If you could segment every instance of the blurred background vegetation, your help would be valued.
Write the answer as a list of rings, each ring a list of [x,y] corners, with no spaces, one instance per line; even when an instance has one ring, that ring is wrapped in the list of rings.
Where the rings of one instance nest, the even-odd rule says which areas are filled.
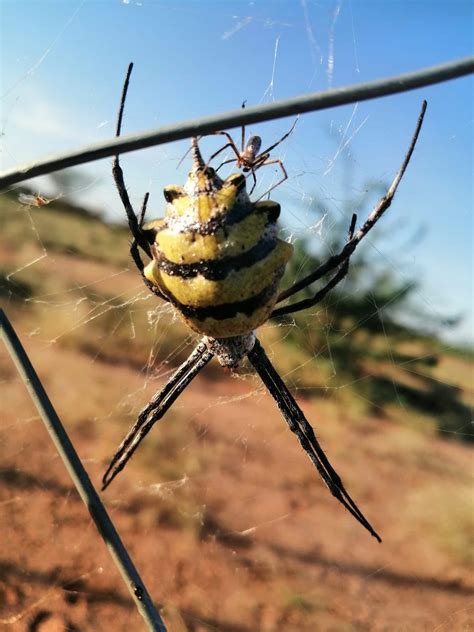
[[[371,255],[385,235],[377,228],[353,255],[348,277],[318,305],[310,309],[278,319],[260,334],[278,348],[275,358],[278,368],[300,395],[336,398],[366,414],[374,414],[402,423],[435,429],[448,439],[472,441],[474,436],[471,422],[473,350],[443,343],[441,333],[457,322],[457,315],[440,317],[416,307],[417,279],[400,280],[388,262],[381,267],[380,258],[374,264]],[[190,334],[172,315],[168,306],[160,306],[169,321],[166,337],[157,335],[157,324],[150,321],[151,304],[137,274],[131,288],[122,288],[119,275],[107,283],[94,283],[70,287],[67,258],[74,257],[134,271],[128,252],[130,236],[126,226],[107,223],[102,217],[61,197],[38,207],[33,204],[35,192],[22,188],[3,195],[1,199],[0,228],[5,253],[0,288],[2,303],[34,321],[44,335],[51,327],[46,321],[62,322],[64,331],[60,343],[112,361],[133,363],[140,369],[157,358],[172,358],[176,364],[187,356]],[[330,228],[328,236],[316,252],[313,238],[299,239],[287,268],[282,288],[307,274],[344,245],[348,224],[335,217],[315,199],[314,216],[323,217]],[[349,217],[354,208],[362,222],[383,189],[369,185],[360,199],[349,201],[339,217]],[[30,263],[47,256],[51,260],[60,255],[66,258],[43,268]],[[308,297],[321,286],[321,282],[298,293],[296,301]],[[59,176],[58,191],[73,178],[66,173]],[[31,206],[19,203],[19,199],[31,201]],[[102,274],[97,267],[97,282]]]
[[[142,444],[126,472],[104,498],[123,538],[136,558],[152,593],[168,604],[164,616],[171,630],[335,629],[356,629],[349,622],[360,617],[360,594],[373,606],[368,620],[399,621],[401,599],[411,603],[410,625],[443,620],[447,611],[457,612],[462,621],[468,616],[464,603],[472,576],[472,458],[466,442],[472,442],[472,351],[446,344],[440,335],[450,323],[416,308],[417,282],[408,275],[402,283],[390,268],[371,258],[373,250],[386,251],[383,226],[355,252],[348,277],[317,307],[269,322],[258,333],[278,370],[301,402],[335,464],[382,533],[385,546],[375,549],[335,504],[266,397],[262,397],[258,380],[234,381],[212,361]],[[98,483],[111,455],[140,409],[190,351],[197,337],[145,288],[129,256],[129,228],[114,224],[64,198],[38,200],[36,191],[20,189],[0,196],[0,302],[14,325],[94,482]],[[0,487],[7,501],[2,526],[9,554],[0,594],[12,594],[8,611],[27,617],[46,596],[51,609],[67,621],[85,619],[84,629],[130,629],[133,613],[117,607],[128,600],[87,515],[66,482],[66,474],[6,353],[0,363],[0,398],[4,407]],[[329,226],[319,252],[314,239],[298,240],[282,287],[305,274],[342,246],[348,227],[315,203],[315,214]],[[366,203],[354,202],[362,222],[379,190],[373,190]],[[73,597],[88,606],[80,610],[69,601],[72,586],[79,586]],[[263,625],[269,607],[276,622],[274,629]],[[165,590],[157,568],[167,568]],[[98,567],[109,570],[96,578]]]

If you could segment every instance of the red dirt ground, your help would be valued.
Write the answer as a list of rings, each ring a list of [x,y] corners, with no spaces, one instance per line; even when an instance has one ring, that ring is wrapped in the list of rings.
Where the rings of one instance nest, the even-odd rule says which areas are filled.
[[[472,606],[473,578],[466,558],[459,554],[458,532],[449,530],[449,517],[459,508],[458,495],[470,490],[471,455],[467,447],[369,417],[355,422],[339,405],[323,400],[300,401],[324,446],[357,502],[382,536],[383,544],[376,543],[330,495],[280,416],[274,404],[252,378],[235,379],[209,366],[187,391],[103,497],[111,515],[170,631],[272,632],[277,631],[467,631],[473,628]],[[0,622],[2,629],[44,632],[145,629],[127,591],[11,363],[3,348],[0,354],[0,395],[2,406],[0,484],[2,542],[0,560]],[[27,336],[20,326],[19,334],[94,483],[98,486],[102,472],[135,414],[163,380],[149,380],[143,390],[144,375],[132,366],[115,364]]]

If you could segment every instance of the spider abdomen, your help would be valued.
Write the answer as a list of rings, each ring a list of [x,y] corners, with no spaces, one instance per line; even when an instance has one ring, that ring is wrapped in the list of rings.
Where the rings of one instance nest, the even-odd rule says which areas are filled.
[[[258,154],[261,148],[262,142],[259,136],[254,135],[250,137],[245,148],[244,152],[242,153],[241,160],[244,166],[247,167],[244,171],[251,169],[247,165],[253,161]]]
[[[274,306],[278,292],[278,286],[286,264],[292,253],[292,246],[278,238],[276,223],[281,208],[276,202],[268,201],[252,203],[246,193],[244,176],[235,173],[224,181],[211,169],[195,158],[195,167],[191,172],[185,187],[166,187],[165,196],[168,201],[165,219],[147,224],[146,229],[155,233],[152,248],[153,260],[145,269],[145,276],[167,296],[190,327],[200,333],[215,338],[222,338],[247,334],[267,320]]]

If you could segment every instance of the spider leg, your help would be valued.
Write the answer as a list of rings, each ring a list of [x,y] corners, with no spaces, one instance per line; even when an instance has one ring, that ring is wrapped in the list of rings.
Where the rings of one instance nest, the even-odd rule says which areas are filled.
[[[151,257],[149,243],[139,225],[137,218],[130,201],[124,181],[123,172],[119,162],[119,159],[118,155],[114,157],[112,165],[112,172],[119,195],[126,212],[129,226],[132,235],[140,247]]]
[[[227,137],[228,142],[222,147],[218,150],[208,159],[207,164],[210,164],[214,158],[227,148],[232,149],[237,159],[237,163],[240,164],[240,154],[237,148],[233,139],[229,133],[224,131],[218,131],[213,133],[216,135],[223,135]],[[216,170],[217,171],[225,164],[228,162],[234,162],[234,159],[229,161],[222,162]]]
[[[235,158],[231,158],[233,159],[229,159],[222,162],[215,170],[216,174],[224,165],[228,164],[237,162],[236,161]]]
[[[344,264],[327,286],[315,294],[312,299],[307,299],[282,308],[278,308],[272,312],[271,316],[277,316],[305,309],[318,303],[347,273],[347,267],[351,256],[360,242],[374,226],[391,204],[411,158],[421,129],[427,105],[424,99],[413,136],[403,162],[387,192],[377,203],[361,228],[351,236],[340,253],[331,257],[314,271],[282,292],[278,297],[277,304],[303,289],[334,269]]]
[[[143,276],[145,265],[142,261],[138,246],[137,240],[134,238],[131,244],[130,249],[130,253],[135,264],[138,269]],[[139,228],[142,228],[146,211],[146,209],[149,197],[149,193],[147,192],[144,197],[141,211],[138,223]]]
[[[202,340],[183,364],[177,370],[167,383],[151,400],[140,413],[136,422],[130,430],[114,455],[102,479],[102,490],[105,490],[112,481],[125,466],[141,442],[158,420],[162,418],[181,393],[212,358],[213,354]]]
[[[144,274],[145,265],[141,257],[139,247],[136,239],[133,240],[130,246],[130,253],[135,264],[141,274],[144,283],[151,292],[164,301],[169,302],[169,299],[159,288],[146,278]],[[140,228],[142,228],[146,211],[147,204],[149,197],[149,193],[147,192],[144,198],[138,223]]]
[[[282,136],[278,141],[261,152],[261,154],[270,154],[272,150],[288,138],[293,131],[298,121],[299,117],[299,115],[298,115],[295,120],[289,131]]]
[[[311,297],[273,310],[271,317],[276,317],[295,312],[300,311],[313,306],[322,301],[325,296],[347,275],[349,269],[350,255],[342,263],[336,273],[325,286],[318,291]],[[304,288],[307,284],[300,285],[306,280],[304,279],[300,282],[295,284],[279,295],[277,302],[281,301]],[[311,283],[331,270],[326,268],[326,264],[320,266],[310,275],[312,279]],[[348,233],[348,242],[350,242],[353,236],[357,219],[357,215],[353,214],[350,227]],[[301,286],[295,290],[295,286]]]
[[[254,169],[253,168],[250,172],[251,177],[252,175],[253,180],[253,184],[251,190],[250,190],[248,195],[250,196],[253,192],[256,186],[257,182]],[[260,197],[259,199],[261,199]]]
[[[260,343],[256,340],[255,345],[248,355],[249,360],[261,378],[273,398],[276,402],[291,431],[295,433],[303,449],[308,455],[332,494],[370,533],[374,537],[381,543],[381,539],[359,509],[346,490],[339,476],[332,466],[319,443],[311,426],[283,381],[271,363]]]
[[[118,154],[113,158],[112,167],[112,174],[121,200],[126,212],[129,226],[133,239],[130,249],[130,252],[134,262],[141,274],[145,284],[151,292],[163,300],[168,302],[170,300],[163,293],[144,276],[143,272],[145,267],[140,255],[139,247],[151,258],[150,244],[143,230],[143,224],[147,205],[149,197],[149,192],[145,195],[141,210],[140,216],[138,219],[130,201],[124,180],[123,171],[120,165]],[[133,67],[133,63],[130,63],[128,69],[122,91],[116,128],[116,137],[120,137],[123,118],[124,108],[131,74]]]
[[[242,125],[241,132],[241,152],[243,153],[245,149],[245,125]],[[242,103],[241,108],[244,109],[245,109],[246,104],[246,100],[245,99]]]
[[[119,155],[115,155],[113,161],[112,168],[112,172],[119,195],[126,212],[130,230],[134,238],[142,249],[151,257],[148,241],[144,235],[129,198],[125,183],[122,169],[120,165]],[[120,136],[126,98],[128,90],[131,73],[133,69],[133,63],[130,63],[127,72],[122,91],[116,127],[116,137]]]
[[[265,160],[256,166],[254,166],[254,171],[263,166],[267,166],[273,164],[278,164],[284,176],[276,183],[269,188],[257,201],[258,201],[268,194],[274,189],[288,179],[288,175],[281,159],[274,159],[270,160]]]

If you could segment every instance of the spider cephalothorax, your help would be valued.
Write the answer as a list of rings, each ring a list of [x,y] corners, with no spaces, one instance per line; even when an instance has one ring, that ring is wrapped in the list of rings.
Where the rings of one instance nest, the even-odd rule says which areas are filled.
[[[140,413],[137,420],[115,454],[103,478],[104,490],[125,466],[142,440],[204,366],[215,356],[225,368],[235,369],[247,357],[276,402],[284,418],[333,495],[376,539],[380,538],[350,496],[320,445],[309,422],[267,356],[254,331],[270,317],[292,313],[315,305],[344,278],[348,271],[350,257],[361,240],[389,207],[415,147],[426,107],[424,101],[415,132],[404,161],[386,195],[381,198],[363,225],[356,231],[356,215],[352,216],[346,246],[317,269],[279,294],[278,285],[292,250],[291,246],[277,237],[276,224],[281,207],[274,201],[252,202],[246,191],[245,176],[236,173],[223,181],[203,160],[196,139],[192,140],[193,166],[184,187],[173,185],[165,188],[166,214],[163,219],[144,224],[148,193],[138,218],[129,200],[118,156],[114,158],[113,173],[119,194],[126,211],[133,240],[130,253],[148,288],[161,299],[171,302],[188,325],[203,337],[189,357]],[[333,276],[311,297],[274,309],[275,306],[335,270]],[[117,137],[120,133],[124,104],[132,65],[130,65],[122,95],[117,127]],[[253,166],[241,164],[244,170],[248,167],[255,179],[256,161]],[[250,150],[253,155],[259,151],[258,143]],[[144,265],[141,251],[151,260]]]

